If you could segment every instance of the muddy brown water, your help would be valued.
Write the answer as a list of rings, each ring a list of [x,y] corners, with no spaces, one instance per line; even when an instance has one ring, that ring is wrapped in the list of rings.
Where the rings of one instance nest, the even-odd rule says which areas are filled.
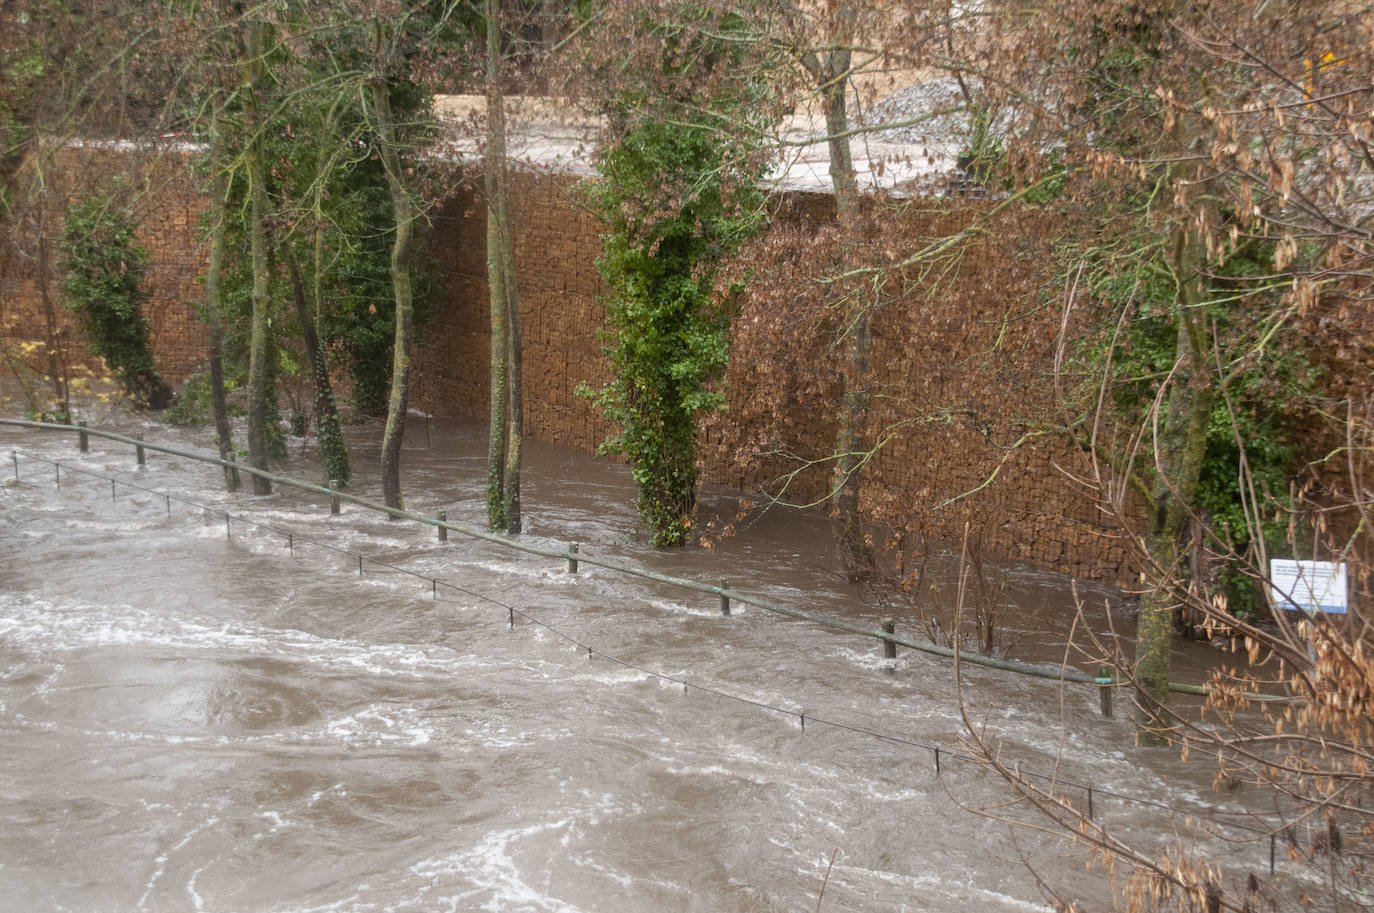
[[[947,754],[937,779],[928,745],[956,751],[964,731],[949,663],[911,651],[884,662],[876,643],[740,606],[722,619],[716,599],[586,566],[574,577],[559,563],[388,520],[347,505],[336,518],[319,499],[289,491],[260,498],[222,492],[218,469],[153,453],[137,473],[130,448],[98,439],[81,455],[70,436],[0,428],[0,457],[20,453],[20,479],[0,491],[0,907],[18,911],[805,911],[891,911],[1046,910],[1031,870],[1099,908],[1109,897],[1073,847],[998,823],[1007,789],[988,774]],[[527,448],[525,541],[556,548],[577,540],[587,552],[742,589],[782,604],[871,623],[881,614],[836,578],[825,519],[772,512],[715,550],[657,554],[636,539],[632,491],[625,467],[536,443]],[[1094,691],[987,670],[967,670],[963,695],[973,717],[1024,767],[1194,810],[1216,804],[1207,768],[1182,765],[1170,751],[1136,749],[1126,713],[1102,720]],[[408,507],[482,525],[484,428],[413,419],[403,468]],[[997,567],[1007,626],[1027,634],[1069,610],[1068,580],[1027,567]],[[1125,835],[1163,847],[1178,821],[1166,813],[1099,798],[1096,813]],[[102,426],[209,453],[208,433],[113,417]],[[362,497],[377,497],[374,428],[351,429]],[[1238,878],[1267,864],[1267,848],[1218,842],[1209,849]],[[309,544],[309,536],[464,588],[433,596],[431,584]],[[585,651],[502,607],[512,606],[613,657],[712,690],[690,689]],[[214,511],[173,502],[78,474],[78,468],[188,498]],[[1059,635],[1014,638],[1033,661],[1062,657]],[[1207,647],[1183,647],[1176,677],[1195,679],[1213,659]],[[702,509],[731,514],[738,493],[708,490]],[[294,533],[293,549],[277,534],[221,517],[226,510]],[[297,441],[287,473],[313,480],[316,472]],[[889,741],[814,722],[829,719],[903,740]],[[60,484],[39,456],[67,462]],[[1084,586],[1091,600],[1109,600],[1110,591]]]

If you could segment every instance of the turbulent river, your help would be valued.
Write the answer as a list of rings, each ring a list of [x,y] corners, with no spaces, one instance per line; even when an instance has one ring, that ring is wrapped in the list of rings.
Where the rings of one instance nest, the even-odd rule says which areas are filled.
[[[440,544],[432,527],[388,520],[349,504],[335,517],[321,498],[285,489],[267,497],[225,493],[217,468],[156,453],[137,472],[131,447],[95,438],[83,455],[72,436],[0,427],[0,457],[18,454],[0,501],[0,908],[18,911],[812,911],[1047,910],[1037,876],[1098,908],[1110,900],[1104,882],[1084,871],[1082,849],[999,822],[1010,793],[997,777],[957,756],[965,729],[949,662],[910,650],[884,661],[877,642],[742,606],[723,618],[715,596],[515,552],[455,533]],[[632,491],[625,467],[532,443],[525,476],[526,542],[557,549],[577,540],[585,553],[735,587],[775,602],[876,626],[879,615],[836,577],[825,520],[773,512],[716,549],[660,555],[636,541]],[[1169,749],[1136,749],[1127,712],[1103,720],[1094,690],[985,669],[964,669],[963,704],[1012,762],[1094,787],[1196,809],[1215,801],[1206,767],[1183,765]],[[484,428],[413,419],[402,472],[409,507],[480,528],[483,516]],[[997,568],[1009,627],[1066,611],[1068,580],[1026,568]],[[1163,848],[1179,819],[1167,812],[1099,796],[1095,813],[1126,836]],[[99,427],[210,453],[208,434],[112,416]],[[358,495],[379,500],[374,429],[353,429]],[[1267,848],[1219,841],[1212,850],[1244,871],[1267,862]],[[702,509],[731,512],[736,492],[707,491]],[[298,443],[284,474],[317,479]],[[1053,640],[1023,639],[1034,660],[1057,659]],[[1195,680],[1206,655],[1183,655],[1177,677]],[[109,476],[151,489],[111,488]],[[939,777],[930,745],[946,750]]]

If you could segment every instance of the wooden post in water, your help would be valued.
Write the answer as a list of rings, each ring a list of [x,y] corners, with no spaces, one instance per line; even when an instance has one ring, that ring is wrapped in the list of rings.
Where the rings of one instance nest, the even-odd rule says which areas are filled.
[[[138,469],[142,470],[146,468],[146,462],[145,449],[141,443],[136,445],[136,461]],[[136,437],[140,442],[145,438],[140,432]]]
[[[883,638],[883,650],[884,658],[891,659],[895,659],[896,655],[896,645],[892,640]],[[882,631],[889,636],[895,634],[895,622],[893,618],[889,617],[882,620]]]
[[[16,482],[20,481],[19,460],[17,452],[12,452],[12,458],[14,466],[14,477]]]
[[[87,423],[84,419],[77,423],[79,428],[78,435],[79,451],[84,453],[89,451],[89,437],[86,429]]]
[[[730,596],[725,592],[720,592],[720,609],[723,616],[731,616]],[[729,584],[728,579],[721,579],[719,585],[721,591],[728,590]]]
[[[330,509],[331,515],[339,515],[341,512],[341,503],[337,494],[331,494],[331,502]],[[337,490],[340,481],[331,479],[328,483],[328,487],[332,492]]]
[[[439,542],[446,542],[448,538],[448,531],[446,525],[447,518],[446,511],[439,511],[437,514],[438,525],[437,526],[437,538]]]
[[[577,557],[579,550],[579,543],[572,541],[569,545],[568,572],[574,574],[578,573],[578,569],[579,563]]]
[[[1111,669],[1106,665],[1101,665],[1099,669],[1099,679],[1107,679],[1109,683],[1099,685],[1100,709],[1103,716],[1107,718],[1113,718],[1113,689]]]

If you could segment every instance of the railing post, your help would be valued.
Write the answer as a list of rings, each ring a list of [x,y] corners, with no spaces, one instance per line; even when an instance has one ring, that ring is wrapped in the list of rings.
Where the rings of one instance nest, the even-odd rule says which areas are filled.
[[[330,511],[331,515],[339,515],[341,512],[341,503],[337,494],[331,494],[331,498]],[[331,479],[328,483],[328,488],[333,492],[337,490],[339,484],[338,480]]]
[[[14,468],[14,477],[16,482],[20,481],[19,459],[17,453],[12,451],[12,457]]]
[[[1107,683],[1099,684],[1100,709],[1103,716],[1107,718],[1113,718],[1113,696],[1112,691],[1113,687],[1111,669],[1106,665],[1100,665],[1098,673],[1099,679],[1106,679]]]
[[[79,451],[85,453],[89,451],[89,437],[86,429],[87,423],[84,419],[78,422],[78,437]]]
[[[439,542],[446,542],[448,538],[448,531],[446,525],[447,518],[446,511],[439,511],[437,514],[438,525],[437,526],[437,538]]]
[[[146,468],[146,460],[145,449],[142,443],[136,444],[136,461],[138,469],[142,470]],[[141,443],[145,437],[142,432],[135,436]]]
[[[896,645],[892,640],[883,638],[883,654],[885,658],[892,659],[896,658]],[[883,619],[881,627],[883,632],[888,635],[893,635],[895,632],[895,620],[890,617]]]
[[[568,572],[572,574],[578,573],[578,569],[579,563],[577,557],[579,550],[579,543],[572,541],[569,545]]]
[[[720,611],[723,616],[730,616],[731,612],[730,597],[726,592],[720,592]],[[719,585],[722,591],[728,590],[729,586],[729,579],[721,579]]]

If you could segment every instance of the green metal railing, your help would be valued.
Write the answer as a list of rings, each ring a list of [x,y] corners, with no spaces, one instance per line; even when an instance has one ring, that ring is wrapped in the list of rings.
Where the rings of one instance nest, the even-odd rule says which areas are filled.
[[[723,614],[728,614],[731,602],[747,605],[767,612],[804,621],[829,629],[882,641],[886,656],[894,656],[896,646],[965,663],[1044,679],[1087,685],[1101,689],[1103,715],[1112,716],[1112,690],[1128,682],[1111,674],[1106,666],[1095,676],[1063,667],[1049,668],[977,654],[912,639],[894,633],[890,619],[885,619],[879,629],[774,603],[733,589],[726,584],[712,584],[668,575],[586,554],[575,541],[564,552],[526,544],[505,536],[448,521],[443,514],[433,517],[374,502],[335,488],[302,481],[215,456],[146,442],[139,438],[87,427],[84,423],[69,425],[0,418],[0,424],[49,432],[77,433],[81,449],[85,451],[89,434],[135,447],[139,466],[143,466],[147,450],[217,466],[266,479],[272,483],[328,497],[334,511],[344,502],[397,519],[435,527],[441,539],[452,532],[528,554],[567,562],[570,571],[576,572],[581,563],[687,590],[719,596]],[[1170,692],[1196,696],[1207,696],[1213,689],[1205,685],[1169,682]],[[1246,698],[1259,701],[1288,701],[1284,695],[1245,694]]]

